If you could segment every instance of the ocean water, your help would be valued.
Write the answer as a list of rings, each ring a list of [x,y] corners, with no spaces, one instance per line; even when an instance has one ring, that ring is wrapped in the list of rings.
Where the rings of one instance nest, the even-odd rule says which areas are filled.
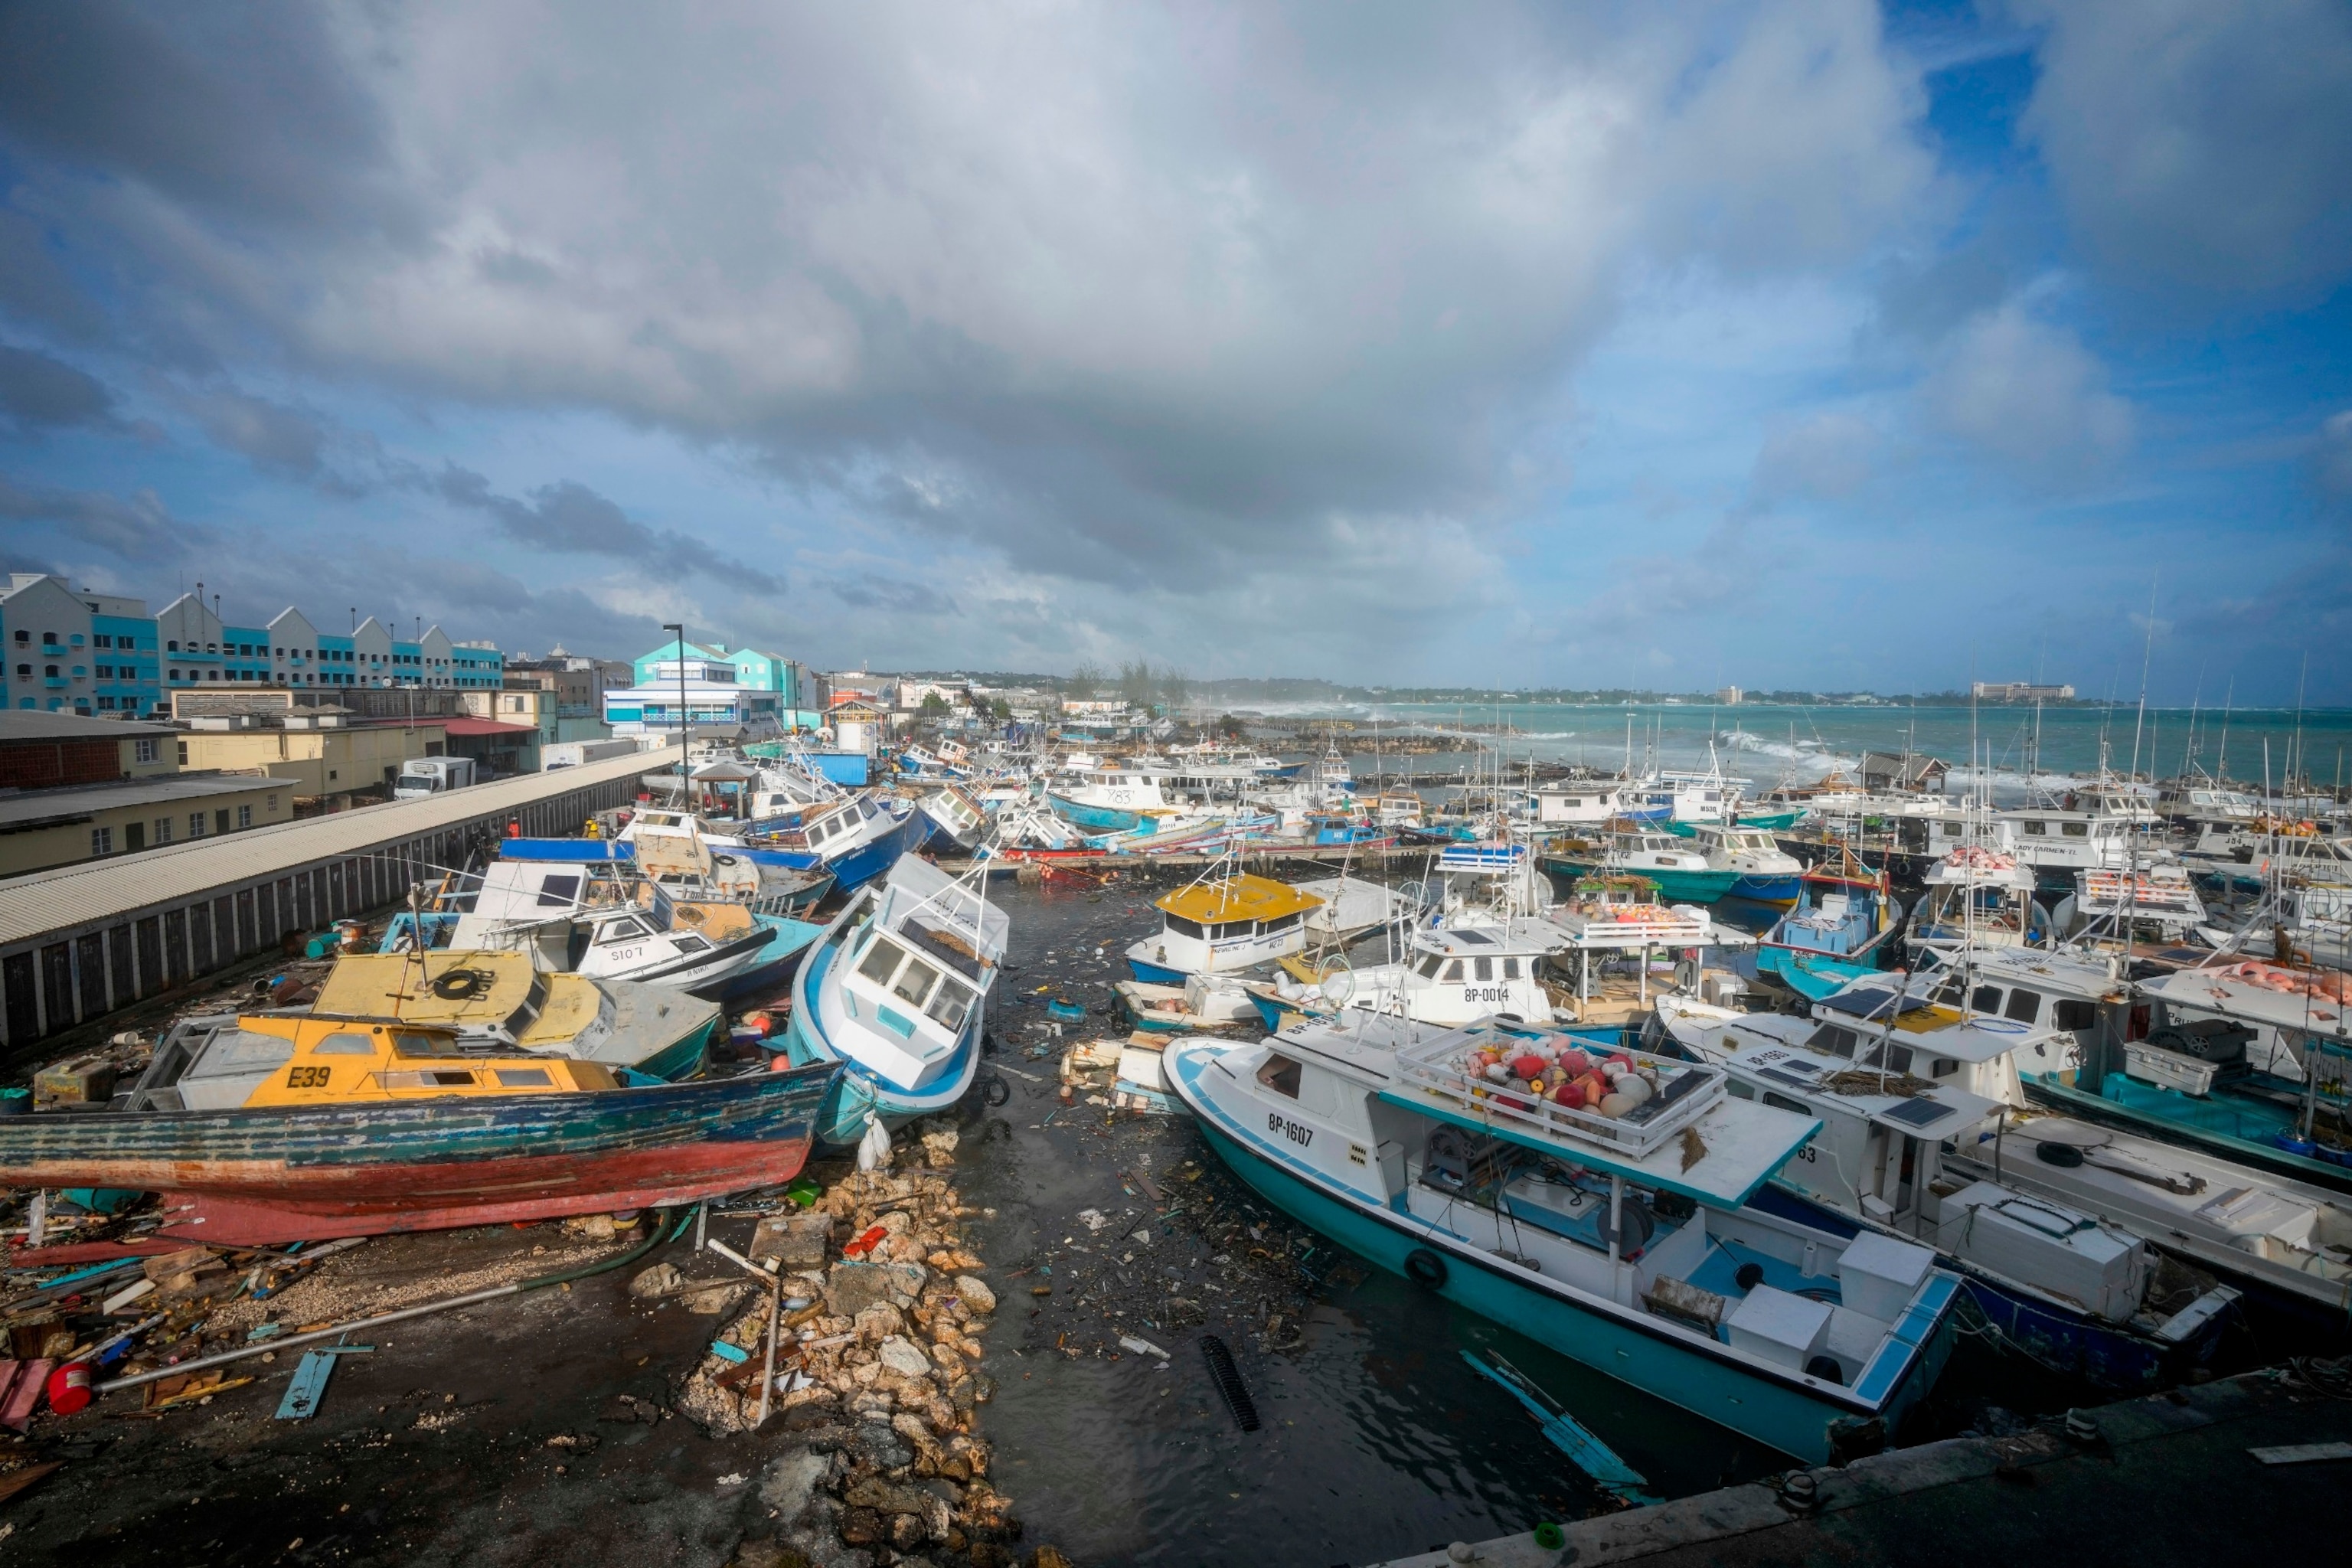
[[[1979,707],[1711,705],[1426,704],[1268,704],[1257,710],[1275,717],[1346,720],[1354,725],[1343,747],[1360,758],[1377,759],[1376,730],[1440,735],[1509,728],[1498,745],[1505,762],[1584,763],[1601,768],[1706,768],[1714,756],[1728,773],[1753,781],[1758,793],[1781,783],[1812,783],[1835,769],[1855,772],[1865,751],[1919,752],[1945,760],[1964,774],[1973,756],[1997,789],[2024,787],[2028,776],[2060,789],[2095,776],[2100,767],[2169,778],[2190,767],[2254,784],[2284,782],[2290,765],[2321,789],[2352,779],[2352,710],[2165,709]]]

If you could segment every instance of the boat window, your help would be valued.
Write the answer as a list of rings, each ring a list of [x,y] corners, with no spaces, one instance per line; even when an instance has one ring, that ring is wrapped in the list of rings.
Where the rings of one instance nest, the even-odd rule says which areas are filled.
[[[420,1033],[398,1032],[393,1037],[394,1055],[404,1058],[425,1058],[446,1057],[458,1054],[454,1042],[445,1037]]]
[[[2040,1011],[2042,997],[2036,993],[2021,987],[2011,992],[2003,1016],[2008,1019],[2030,1024],[2035,1022]]]
[[[2028,820],[2021,824],[2024,833],[2029,836],[2042,837],[2047,836],[2047,824],[2038,820]]]
[[[682,933],[675,941],[676,950],[681,952],[691,953],[708,951],[711,944],[703,937],[691,933]]]
[[[1886,1063],[1887,1069],[1895,1073],[1909,1074],[1914,1059],[1914,1050],[1910,1047],[1899,1045],[1894,1045],[1889,1047]]]
[[[562,907],[576,902],[582,880],[579,875],[551,875],[542,879],[536,907]]]
[[[903,954],[901,950],[889,941],[877,938],[858,967],[858,974],[878,985],[886,984],[898,966]]]
[[[630,918],[610,922],[599,934],[598,941],[608,943],[634,940],[651,934],[649,928],[640,920]]]
[[[1853,1031],[1839,1026],[1824,1024],[1807,1043],[1807,1048],[1849,1059],[1853,1056],[1857,1039]]]
[[[1731,1079],[1727,1082],[1727,1091],[1732,1098],[1751,1100],[1755,1098],[1756,1091],[1751,1085],[1738,1079]]]
[[[1450,982],[1458,982],[1464,978],[1464,963],[1457,959],[1449,963],[1444,974],[1444,979]]]
[[[1482,956],[1474,960],[1475,978],[1480,982],[1489,982],[1494,978],[1493,970],[1493,961],[1489,958]]]
[[[1298,1097],[1301,1079],[1301,1066],[1297,1061],[1275,1054],[1270,1054],[1255,1074],[1258,1084],[1294,1100]]]
[[[2092,1028],[2097,1021],[2097,1008],[2095,1004],[2086,1001],[2059,998],[2053,1005],[2052,1025],[2057,1029],[2073,1031]]]
[[[344,1032],[328,1035],[310,1047],[310,1055],[373,1056],[376,1048],[368,1036],[353,1033]]]
[[[1853,1058],[1856,1067],[1865,1068],[1879,1068],[1881,1060],[1882,1042],[1873,1041],[1858,1041],[1859,1047]]]
[[[551,1078],[547,1068],[499,1068],[495,1075],[500,1087],[507,1089],[551,1087]]]
[[[1434,980],[1438,977],[1441,970],[1446,961],[1441,953],[1426,957],[1421,963],[1418,971],[1423,977]]]
[[[972,1001],[972,994],[970,989],[950,979],[941,984],[926,1010],[927,1014],[952,1034],[961,1030]]]
[[[1503,976],[1506,980],[1517,980],[1521,978],[1520,961],[1517,957],[1507,957],[1502,960]]]
[[[940,978],[939,971],[919,959],[910,959],[890,989],[894,994],[919,1007],[922,1006],[930,995]]]
[[[2081,822],[2067,822],[2061,825],[2063,836],[2070,837],[2088,837],[2089,824]]]
[[[1960,1064],[1955,1059],[1940,1058],[1932,1058],[1927,1065],[1930,1078],[1940,1079],[1951,1077],[1958,1073]]]
[[[1198,940],[1204,939],[1205,933],[1200,923],[1178,915],[1169,914],[1165,917],[1166,929],[1174,933]]]
[[[1802,1103],[1789,1097],[1768,1090],[1762,1094],[1763,1103],[1773,1108],[1810,1115],[1810,1110]]]
[[[1283,931],[1297,924],[1302,918],[1304,911],[1294,911],[1288,914],[1261,922],[1258,928],[1261,933],[1270,934]]]
[[[1994,1016],[1999,1013],[2002,994],[2001,988],[1997,985],[1979,985],[1973,993],[1969,1005],[1973,1011]]]

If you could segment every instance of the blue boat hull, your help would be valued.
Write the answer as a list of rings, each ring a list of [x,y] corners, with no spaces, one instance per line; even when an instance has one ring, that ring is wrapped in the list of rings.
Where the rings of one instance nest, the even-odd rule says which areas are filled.
[[[1764,944],[1758,949],[1757,966],[1759,974],[1771,974],[1809,1001],[1819,1001],[1838,991],[1853,980],[1877,972],[1874,964],[1775,944]]]
[[[1454,1247],[1444,1233],[1401,1215],[1375,1214],[1339,1199],[1279,1166],[1239,1138],[1193,1091],[1181,1094],[1213,1149],[1247,1184],[1270,1203],[1378,1266],[1408,1278],[1406,1260],[1414,1252],[1438,1252],[1445,1264],[1438,1294],[1609,1375],[1811,1465],[1853,1456],[1874,1416],[1889,1437],[1904,1415],[1932,1385],[1951,1349],[1949,1301],[1958,1286],[1947,1277],[1929,1286],[1932,1328],[1874,1413],[1821,1397],[1794,1383],[1747,1372],[1683,1346],[1675,1337],[1524,1285],[1470,1247]],[[1200,1070],[1192,1058],[1175,1063],[1177,1080]]]
[[[897,824],[894,828],[834,859],[822,863],[834,875],[835,890],[848,894],[885,873],[919,838],[930,820],[917,811]]]
[[[1185,973],[1134,957],[1130,954],[1128,961],[1133,978],[1139,983],[1166,985],[1182,986],[1189,977]]]
[[[1141,826],[1143,818],[1139,813],[1078,804],[1049,792],[1046,797],[1050,807],[1055,815],[1091,833],[1130,831]]]
[[[713,989],[697,990],[705,998],[725,1002],[773,992],[787,983],[807,950],[823,934],[824,927],[782,917],[759,916],[754,918],[771,935],[763,961],[732,975]]]
[[[1801,894],[1801,873],[1793,872],[1783,875],[1742,875],[1733,886],[1732,895],[1759,902],[1788,905],[1794,904]]]

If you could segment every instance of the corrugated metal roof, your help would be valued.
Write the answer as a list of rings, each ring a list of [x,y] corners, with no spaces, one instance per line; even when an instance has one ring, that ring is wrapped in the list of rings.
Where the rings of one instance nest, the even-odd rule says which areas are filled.
[[[120,740],[125,738],[159,736],[176,733],[170,725],[53,711],[0,710],[0,742],[71,740]]]
[[[0,879],[0,946],[12,945],[50,931],[112,920],[139,910],[193,899],[214,889],[268,877],[285,868],[355,855],[381,844],[401,841],[610,781],[631,778],[646,768],[651,753],[634,753],[604,762],[502,780],[428,798],[396,802]]]
[[[31,790],[0,795],[0,826],[134,806],[274,789],[286,794],[289,786],[284,781],[251,774],[227,776],[209,773],[190,776],[165,774],[135,781]]]

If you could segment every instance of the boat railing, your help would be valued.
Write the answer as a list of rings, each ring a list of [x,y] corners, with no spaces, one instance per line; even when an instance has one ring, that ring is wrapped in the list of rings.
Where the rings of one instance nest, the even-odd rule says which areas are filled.
[[[1598,1144],[1623,1158],[1637,1162],[1679,1135],[1726,1098],[1727,1075],[1717,1067],[1642,1057],[1635,1063],[1659,1071],[1658,1088],[1650,1099],[1617,1118],[1594,1110],[1574,1109],[1513,1087],[1495,1084],[1470,1069],[1466,1060],[1477,1044],[1455,1034],[1397,1048],[1393,1073],[1400,1086],[1416,1089],[1455,1116],[1559,1146],[1572,1158],[1576,1146]]]

